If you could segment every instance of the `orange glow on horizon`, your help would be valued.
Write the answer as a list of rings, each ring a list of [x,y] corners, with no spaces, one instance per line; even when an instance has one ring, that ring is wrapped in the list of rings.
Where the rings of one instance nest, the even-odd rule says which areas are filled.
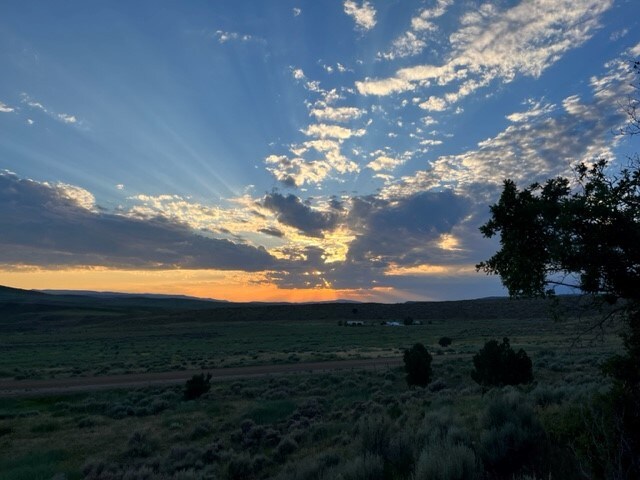
[[[269,281],[263,272],[251,273],[235,271],[190,270],[135,271],[94,268],[56,270],[35,268],[24,268],[10,271],[0,271],[0,285],[23,289],[84,290],[130,293],[142,293],[182,295],[238,302],[260,301],[265,302],[302,302],[331,301],[340,299],[381,302],[403,301],[408,298],[403,293],[387,287],[376,287],[369,289],[350,289],[342,290],[327,288],[312,289],[280,288]]]

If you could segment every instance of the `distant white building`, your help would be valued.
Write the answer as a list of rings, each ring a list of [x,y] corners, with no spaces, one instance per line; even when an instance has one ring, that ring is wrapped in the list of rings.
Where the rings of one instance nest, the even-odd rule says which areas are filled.
[[[347,320],[346,323],[347,326],[363,326],[364,324],[364,322],[360,320]]]
[[[402,324],[400,322],[396,321],[388,321],[384,324],[387,326],[402,326]]]

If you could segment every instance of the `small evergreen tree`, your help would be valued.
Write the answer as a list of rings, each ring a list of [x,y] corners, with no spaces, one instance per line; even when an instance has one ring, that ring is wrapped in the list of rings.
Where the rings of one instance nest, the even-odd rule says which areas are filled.
[[[505,337],[500,345],[495,339],[486,342],[484,347],[473,357],[474,369],[471,373],[471,377],[479,384],[485,386],[492,386],[515,385],[525,383],[529,383],[533,380],[532,363],[526,352],[521,348],[517,353],[511,347],[509,343],[509,339]]]
[[[204,372],[200,374],[193,375],[191,379],[187,380],[185,385],[184,396],[185,400],[191,400],[199,397],[210,390],[210,381],[213,376],[209,373],[205,376]]]
[[[403,358],[407,374],[406,379],[408,385],[413,385],[426,386],[431,380],[431,367],[432,357],[426,349],[423,344],[417,342],[414,346],[407,350],[405,350]]]

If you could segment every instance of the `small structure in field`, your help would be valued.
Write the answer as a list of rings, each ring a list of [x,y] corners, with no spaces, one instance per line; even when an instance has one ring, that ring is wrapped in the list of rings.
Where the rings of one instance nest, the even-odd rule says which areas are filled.
[[[346,326],[363,326],[364,324],[364,322],[360,320],[347,320],[346,322]]]

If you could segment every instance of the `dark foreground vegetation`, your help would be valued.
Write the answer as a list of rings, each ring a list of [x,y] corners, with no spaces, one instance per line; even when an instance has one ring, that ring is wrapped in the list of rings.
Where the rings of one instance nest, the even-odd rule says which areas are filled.
[[[607,439],[610,380],[600,375],[600,367],[622,344],[617,334],[580,337],[584,323],[597,313],[570,296],[557,301],[492,299],[464,302],[394,305],[359,304],[355,314],[353,304],[306,306],[231,306],[191,310],[163,306],[123,307],[115,303],[88,312],[78,303],[63,316],[50,318],[40,312],[2,316],[2,376],[14,378],[57,378],[203,367],[203,375],[182,386],[0,399],[0,479],[260,479],[549,479],[576,479],[608,469],[609,444],[592,439]],[[418,343],[422,344],[431,359],[425,386],[409,386],[404,368],[289,375],[209,383],[206,368],[326,359],[384,357],[400,359]],[[532,361],[533,382],[513,386],[484,386],[473,380],[474,359],[490,341],[505,338],[516,353],[522,348]],[[381,324],[408,316],[417,321],[412,325],[393,327]],[[355,328],[341,326],[356,316],[364,324]],[[565,319],[555,323],[550,317],[560,311]]]

